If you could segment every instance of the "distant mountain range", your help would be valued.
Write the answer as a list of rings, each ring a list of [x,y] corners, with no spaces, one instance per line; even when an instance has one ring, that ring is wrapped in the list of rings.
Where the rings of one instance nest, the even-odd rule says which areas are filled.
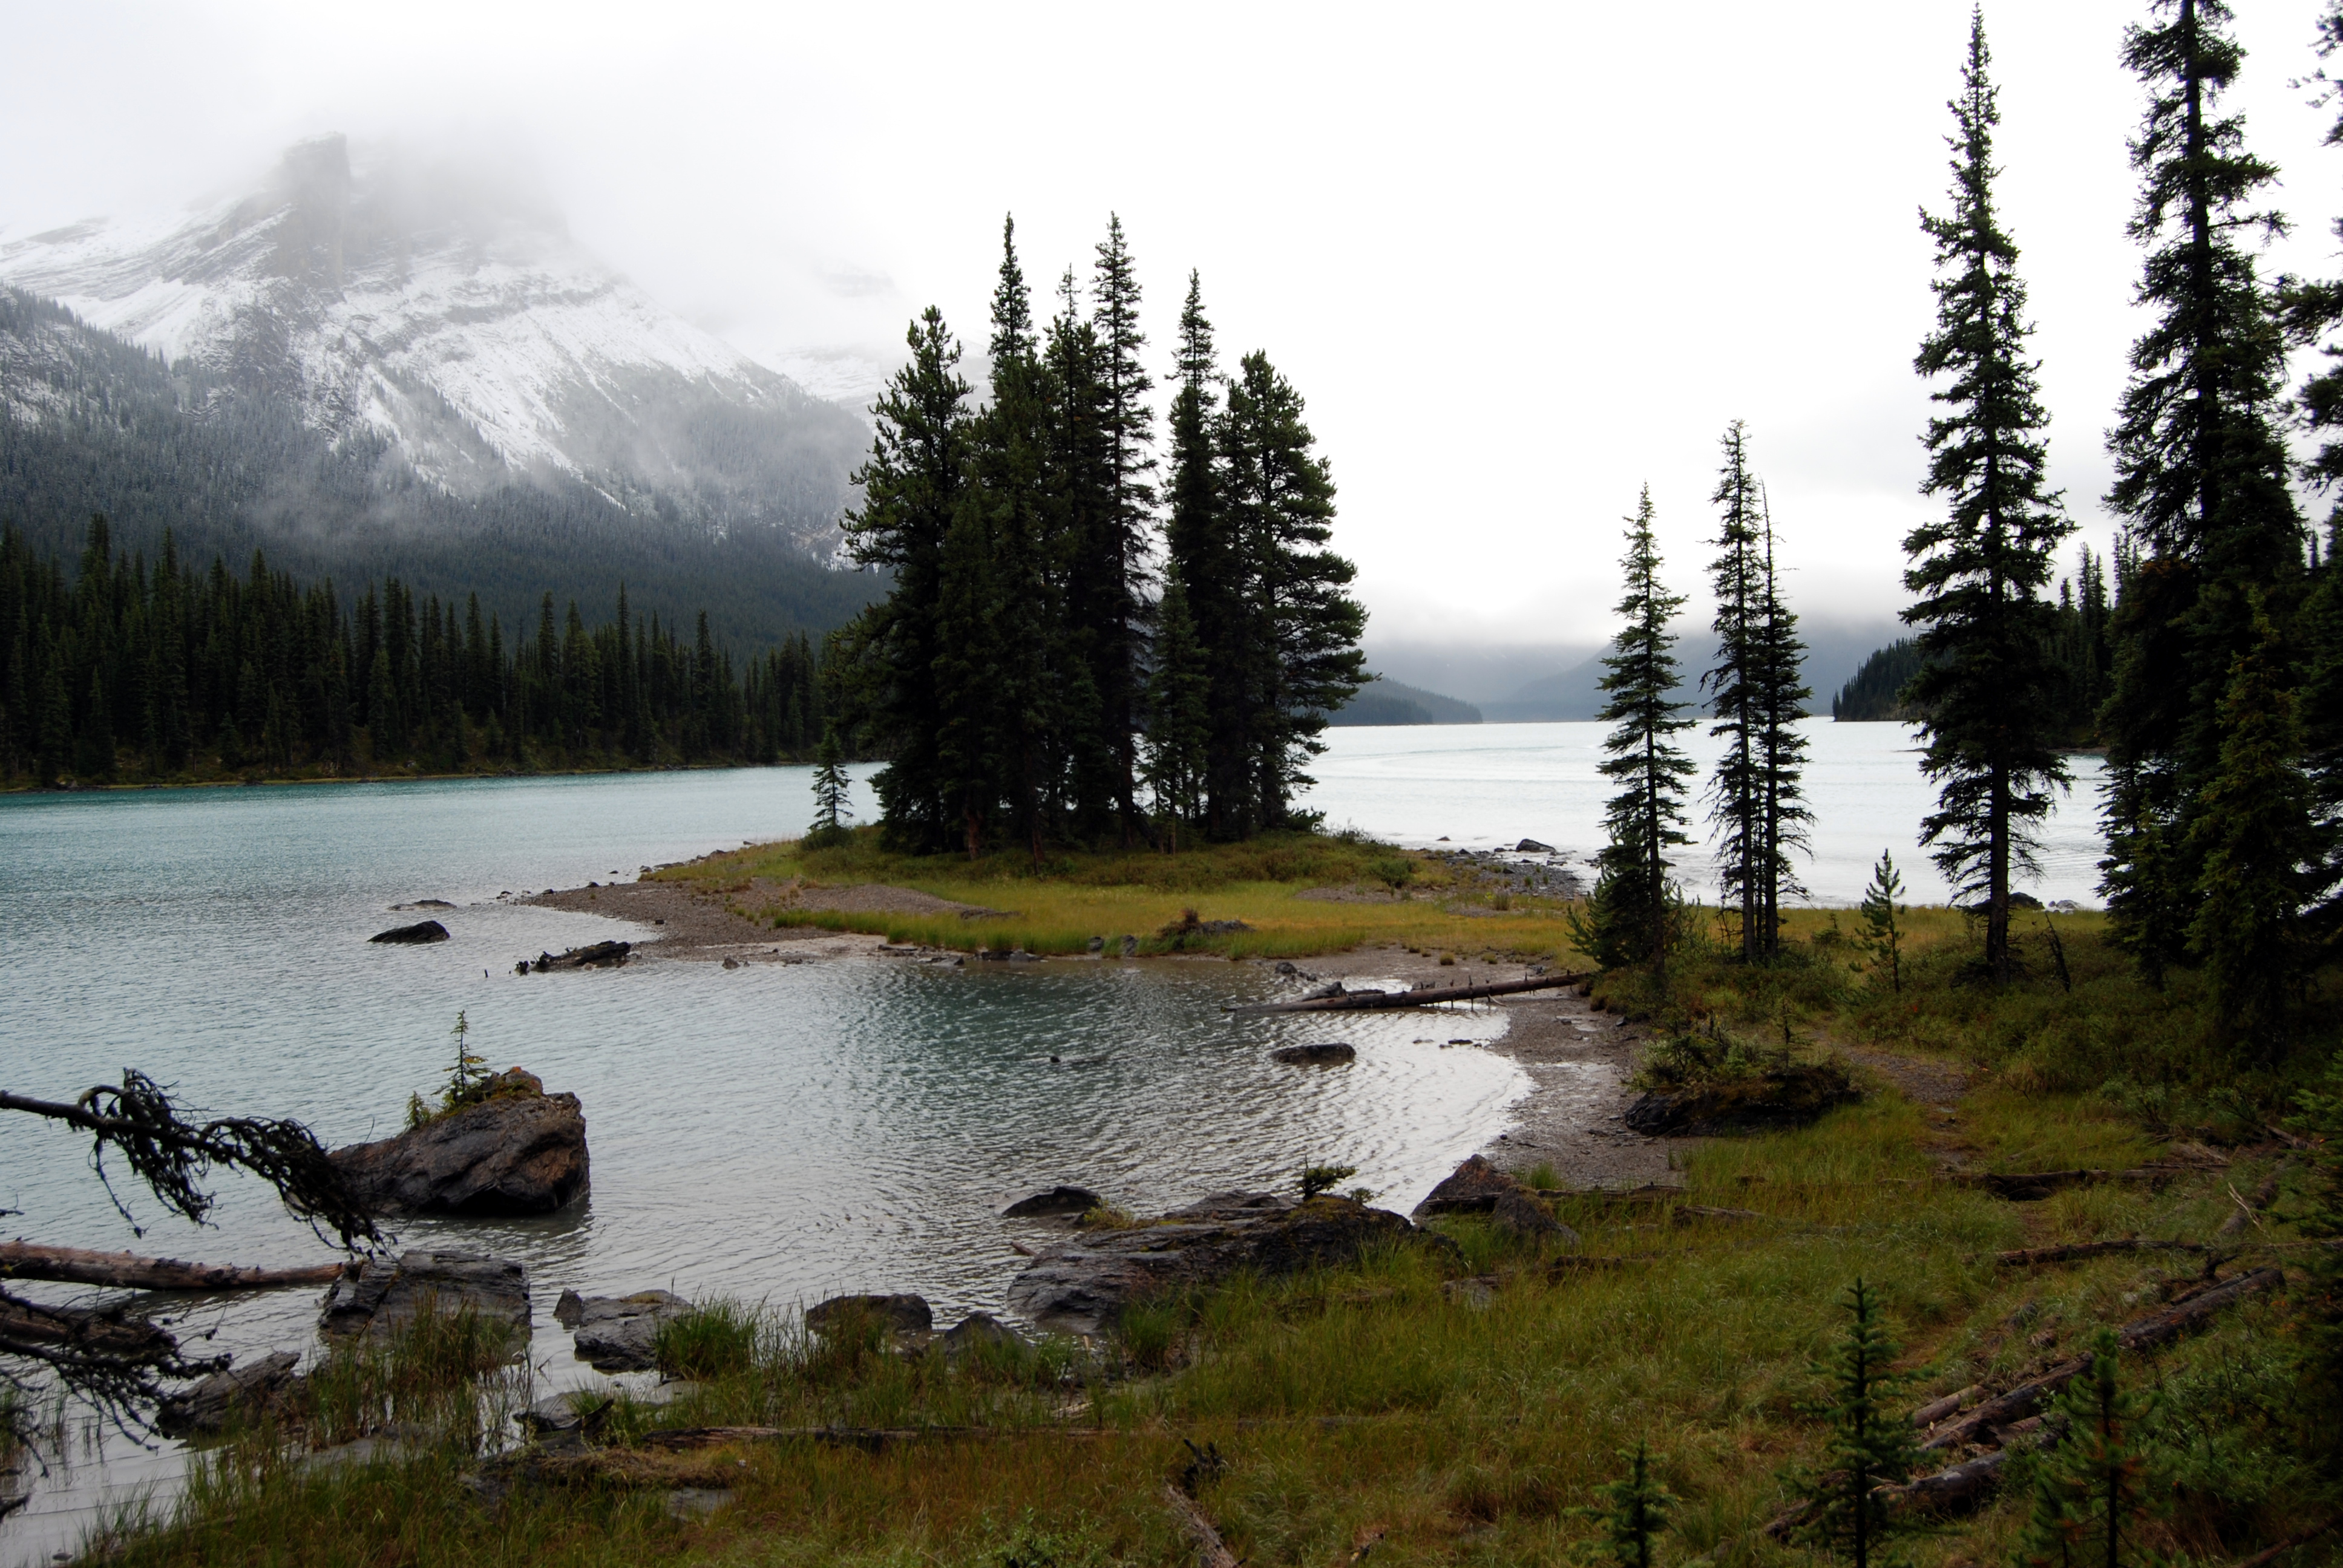
[[[1370,648],[1371,662],[1391,677],[1439,680],[1451,690],[1463,689],[1490,723],[1592,720],[1603,707],[1604,650],[1564,646],[1536,648],[1413,645]],[[1807,646],[1806,679],[1817,695],[1810,710],[1827,712],[1831,699],[1880,643],[1894,636],[1887,625],[1851,627],[1819,621],[1799,628]],[[1678,628],[1677,655],[1686,678],[1675,692],[1679,700],[1698,702],[1697,679],[1712,656],[1706,628],[1685,624]],[[1519,672],[1542,661],[1552,672],[1523,679]],[[1473,687],[1474,679],[1495,684]]]
[[[1329,716],[1329,724],[1338,727],[1413,726],[1443,724],[1480,724],[1483,714],[1476,706],[1432,691],[1379,677],[1368,682],[1348,704]]]

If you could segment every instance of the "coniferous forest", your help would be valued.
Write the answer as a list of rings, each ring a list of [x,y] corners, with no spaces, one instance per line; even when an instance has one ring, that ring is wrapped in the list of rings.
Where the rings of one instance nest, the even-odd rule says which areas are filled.
[[[507,629],[473,593],[460,605],[387,579],[345,599],[330,580],[303,583],[255,555],[246,572],[183,562],[168,532],[155,560],[116,548],[100,518],[71,577],[12,528],[0,529],[0,781],[13,783],[186,781],[227,777],[352,777],[387,771],[448,772],[807,759],[821,735],[822,715],[817,650],[803,633],[742,664],[711,637],[705,612],[691,628],[633,611],[620,585],[612,618],[590,628],[573,600],[558,617],[550,592],[542,597],[535,627]]]
[[[1059,282],[1053,316],[1041,322],[1007,222],[989,335],[990,397],[982,401],[959,372],[961,346],[933,307],[910,327],[910,359],[879,403],[873,454],[858,476],[866,498],[844,523],[856,558],[892,573],[893,590],[840,635],[840,715],[863,748],[890,759],[875,781],[891,844],[920,852],[1021,847],[1039,860],[1050,845],[1179,846],[1315,822],[1294,805],[1327,719],[1364,683],[1363,609],[1347,590],[1355,568],[1329,549],[1335,487],[1305,421],[1302,397],[1262,352],[1222,368],[1197,276],[1190,275],[1173,362],[1167,451],[1158,455],[1135,265],[1118,218],[1099,246],[1086,299],[1071,268]]]

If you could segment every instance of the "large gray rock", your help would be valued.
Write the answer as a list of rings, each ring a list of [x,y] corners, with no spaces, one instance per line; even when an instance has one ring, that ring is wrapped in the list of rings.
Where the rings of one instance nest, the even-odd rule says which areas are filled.
[[[1339,1198],[1322,1197],[1297,1205],[1273,1194],[1229,1193],[1132,1228],[1091,1231],[1041,1254],[1011,1284],[1006,1299],[1011,1309],[1045,1330],[1095,1335],[1113,1328],[1126,1304],[1165,1290],[1212,1285],[1242,1271],[1273,1276],[1354,1261],[1368,1248],[1397,1241],[1423,1242],[1453,1255],[1453,1243],[1420,1231],[1401,1215]]]
[[[589,1169],[583,1109],[575,1094],[548,1095],[532,1089],[536,1080],[517,1071],[501,1077],[517,1087],[387,1140],[340,1148],[329,1156],[348,1178],[362,1201],[379,1211],[485,1217],[539,1214],[558,1211],[588,1191]]]
[[[368,939],[372,944],[412,945],[439,942],[449,940],[449,932],[437,920],[427,920],[411,925],[387,930]]]
[[[168,1395],[158,1403],[156,1428],[166,1437],[213,1435],[226,1430],[234,1420],[256,1418],[292,1388],[299,1356],[296,1352],[277,1352],[250,1362],[208,1374],[184,1391]]]
[[[1581,1241],[1574,1230],[1557,1220],[1544,1205],[1523,1191],[1511,1191],[1499,1196],[1490,1211],[1492,1221],[1498,1228],[1531,1241],[1575,1248]]]
[[[576,1356],[603,1372],[651,1370],[655,1365],[657,1338],[660,1324],[690,1311],[690,1303],[668,1291],[651,1290],[619,1298],[581,1298],[577,1303],[573,1326]]]
[[[387,1337],[398,1332],[428,1308],[443,1318],[468,1310],[484,1321],[505,1325],[517,1346],[530,1335],[530,1312],[527,1269],[517,1261],[464,1251],[413,1251],[393,1258],[369,1259],[357,1265],[328,1289],[323,1301],[319,1327],[329,1338]]]
[[[1476,1153],[1462,1162],[1451,1175],[1437,1185],[1413,1211],[1418,1220],[1443,1214],[1492,1212],[1501,1198],[1510,1194],[1526,1194],[1527,1190],[1519,1180]]]

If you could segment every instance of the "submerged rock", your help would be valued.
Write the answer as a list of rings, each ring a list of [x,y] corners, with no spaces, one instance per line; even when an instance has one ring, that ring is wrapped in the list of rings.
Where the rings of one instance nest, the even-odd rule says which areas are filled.
[[[345,1147],[330,1154],[366,1203],[380,1211],[489,1217],[548,1213],[559,1210],[588,1189],[589,1163],[582,1107],[575,1094],[545,1095],[534,1078],[516,1069],[491,1081],[489,1099],[449,1112],[388,1140]]]
[[[1555,853],[1554,846],[1528,838],[1523,838],[1516,844],[1514,853]]]
[[[1282,1063],[1302,1065],[1327,1065],[1346,1064],[1355,1060],[1357,1053],[1353,1045],[1342,1042],[1313,1042],[1278,1049],[1272,1052],[1272,1059]]]
[[[367,940],[372,943],[380,944],[408,945],[440,942],[449,940],[449,932],[437,920],[427,920],[411,925],[391,929],[378,933]]]
[[[415,1251],[395,1257],[363,1260],[327,1290],[322,1303],[320,1328],[330,1339],[352,1336],[388,1337],[428,1309],[444,1319],[468,1310],[483,1321],[505,1325],[518,1342],[529,1335],[530,1310],[526,1266],[517,1261],[467,1251]]]
[[[1061,1184],[1011,1203],[1003,1212],[1003,1218],[1028,1218],[1063,1215],[1079,1215],[1104,1206],[1104,1201],[1093,1191],[1078,1186]]]
[[[1403,1217],[1342,1198],[1322,1197],[1296,1205],[1274,1194],[1222,1194],[1152,1222],[1124,1229],[1086,1231],[1078,1241],[1045,1251],[1011,1283],[1007,1299],[1011,1310],[1046,1330],[1094,1335],[1111,1329],[1128,1303],[1165,1290],[1212,1285],[1242,1271],[1272,1277],[1353,1261],[1369,1248],[1395,1241],[1419,1241],[1454,1254],[1453,1243],[1419,1231]]]
[[[164,1436],[176,1438],[216,1434],[226,1430],[233,1421],[256,1417],[279,1400],[293,1385],[299,1355],[292,1352],[277,1352],[248,1363],[208,1374],[186,1390],[163,1398],[156,1412],[156,1428]]]
[[[618,1298],[582,1298],[576,1301],[574,1320],[565,1325],[574,1329],[575,1356],[604,1372],[651,1370],[656,1364],[657,1336],[661,1324],[690,1311],[690,1302],[664,1290],[650,1290]],[[556,1304],[558,1319],[568,1298]]]
[[[932,1311],[924,1298],[915,1294],[851,1294],[829,1299],[807,1310],[804,1321],[808,1329],[819,1334],[850,1322],[875,1322],[896,1334],[925,1334],[932,1331]]]

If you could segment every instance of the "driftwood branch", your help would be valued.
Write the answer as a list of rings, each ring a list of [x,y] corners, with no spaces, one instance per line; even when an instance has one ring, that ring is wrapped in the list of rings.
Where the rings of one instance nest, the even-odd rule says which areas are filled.
[[[65,1124],[93,1135],[91,1163],[119,1212],[138,1229],[113,1185],[106,1157],[112,1151],[167,1210],[193,1221],[204,1222],[214,1202],[204,1183],[213,1168],[239,1170],[269,1182],[288,1211],[310,1223],[321,1237],[330,1229],[345,1249],[383,1241],[372,1216],[312,1132],[297,1121],[226,1116],[193,1123],[164,1086],[136,1070],[127,1070],[120,1085],[95,1085],[70,1102],[52,1101],[0,1091],[0,1111],[25,1113]]]
[[[1591,978],[1591,972],[1574,972],[1520,980],[1393,991],[1369,990],[1296,1000],[1236,1005],[1227,1010],[1240,1015],[1370,1010],[1429,1006],[1444,1002],[1474,1000],[1575,985]]]
[[[2036,1172],[1958,1172],[1948,1178],[1957,1185],[1976,1187],[2010,1201],[2037,1201],[2070,1187],[2110,1182],[2132,1182],[2157,1186],[2180,1176],[2200,1173],[2199,1168],[2187,1166],[2147,1166],[2125,1170],[2086,1169]]]
[[[340,1262],[277,1270],[230,1265],[215,1265],[29,1243],[20,1241],[0,1243],[0,1278],[14,1278],[135,1290],[205,1291],[254,1290],[331,1283],[344,1272]]]
[[[1194,1501],[1168,1482],[1162,1487],[1166,1503],[1193,1549],[1197,1568],[1239,1568],[1239,1560],[1227,1546],[1215,1527]]]

